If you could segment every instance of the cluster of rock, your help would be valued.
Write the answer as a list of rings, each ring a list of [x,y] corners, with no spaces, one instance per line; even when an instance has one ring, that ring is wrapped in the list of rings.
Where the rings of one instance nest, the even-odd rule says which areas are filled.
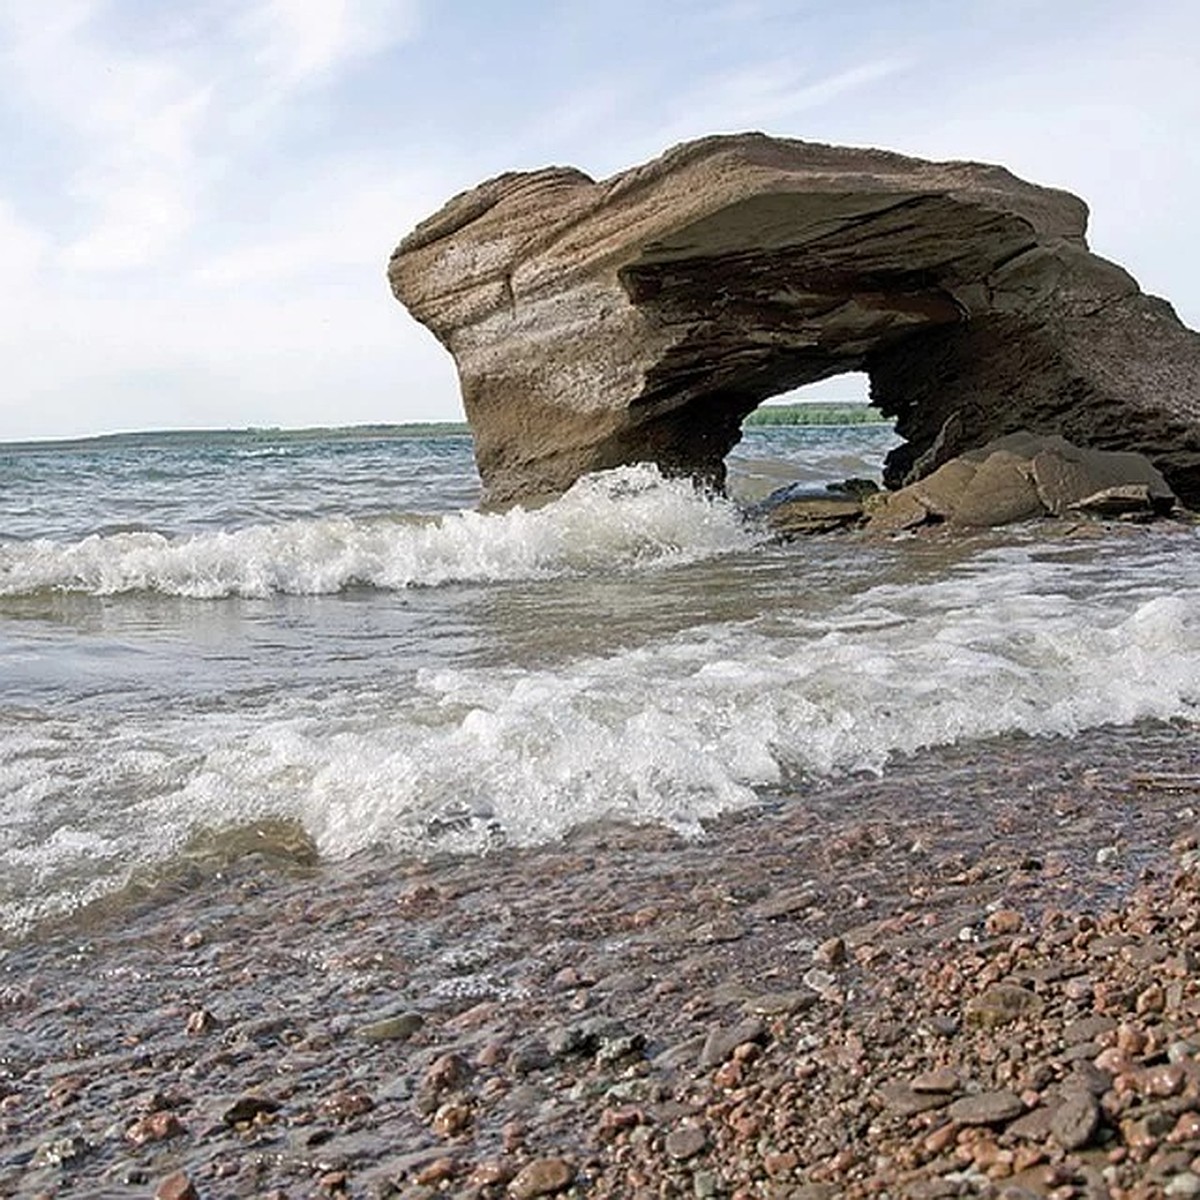
[[[785,491],[768,510],[769,524],[784,537],[861,526],[875,533],[892,533],[932,525],[966,528],[985,528],[1048,517],[1090,517],[1142,520],[1168,515],[1177,508],[1177,498],[1162,475],[1146,457],[1133,452],[1081,448],[1058,436],[1039,436],[1020,430],[944,462],[894,492],[883,492],[851,482],[838,495],[789,497]]]
[[[886,480],[894,488],[939,445],[956,455],[1023,428],[1061,435],[1080,445],[1141,452],[1153,462],[1185,504],[1200,508],[1200,337],[1181,324],[1168,303],[1142,293],[1127,272],[1088,251],[1084,202],[1067,193],[1030,184],[995,166],[961,162],[933,163],[888,153],[743,134],[689,142],[602,182],[570,167],[504,174],[456,197],[406,237],[392,256],[388,275],[395,294],[454,356],[487,504],[562,493],[583,473],[645,461],[719,486],[744,418],[769,396],[845,372],[868,372],[872,397],[907,441],[889,459]]]

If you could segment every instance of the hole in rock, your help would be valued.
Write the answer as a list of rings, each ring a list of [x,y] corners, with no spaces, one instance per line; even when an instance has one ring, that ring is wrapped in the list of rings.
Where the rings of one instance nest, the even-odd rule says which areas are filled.
[[[883,417],[869,402],[869,376],[864,372],[849,372],[784,392],[765,400],[744,420],[741,440],[726,458],[728,493],[740,503],[755,504],[785,488],[800,494],[819,494],[848,480],[868,479],[879,484],[885,455],[900,442],[892,421]]]

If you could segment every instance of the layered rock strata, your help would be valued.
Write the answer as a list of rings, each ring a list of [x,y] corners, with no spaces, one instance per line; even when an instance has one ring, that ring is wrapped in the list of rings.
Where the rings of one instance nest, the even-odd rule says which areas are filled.
[[[872,533],[892,533],[941,524],[964,529],[993,527],[1043,518],[1116,518],[1141,522],[1172,514],[1177,500],[1160,472],[1138,452],[1083,449],[1056,435],[1040,437],[1022,429],[949,460],[924,477],[893,492],[792,497],[788,489],[768,499],[762,510],[770,526],[784,537],[864,526]]]
[[[1186,504],[1200,506],[1200,337],[1182,325],[1167,302],[1142,294],[1129,274],[1087,250],[1085,204],[1065,192],[1030,185],[999,167],[968,163],[932,163],[875,150],[850,149],[745,134],[701,139],[600,183],[569,167],[503,175],[455,198],[406,237],[392,256],[389,274],[394,293],[454,355],[488,503],[559,493],[588,471],[644,460],[718,484],[745,416],[771,395],[844,372],[867,371],[874,400],[907,440],[888,460],[888,483],[912,483],[962,452],[1023,428],[1099,449],[1140,451],[1154,463]]]

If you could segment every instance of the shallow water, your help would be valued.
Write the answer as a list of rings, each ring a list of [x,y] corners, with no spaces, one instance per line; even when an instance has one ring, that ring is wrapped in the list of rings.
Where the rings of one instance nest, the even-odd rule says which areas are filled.
[[[485,516],[470,510],[478,490],[466,438],[401,438],[377,433],[148,435],[61,447],[0,447],[0,926],[13,933],[171,865],[199,835],[279,818],[296,824],[331,861],[377,846],[406,854],[540,844],[596,819],[650,821],[696,836],[708,820],[809,782],[873,770],[923,748],[1024,734],[1072,736],[1099,725],[1195,718],[1200,708],[1200,569],[1195,532],[1116,529],[1079,539],[1025,530],[961,541],[832,539],[776,545],[745,511],[773,487],[875,474],[892,437],[885,428],[753,429],[731,462],[733,501],[708,498],[642,467],[591,478],[548,507]]]

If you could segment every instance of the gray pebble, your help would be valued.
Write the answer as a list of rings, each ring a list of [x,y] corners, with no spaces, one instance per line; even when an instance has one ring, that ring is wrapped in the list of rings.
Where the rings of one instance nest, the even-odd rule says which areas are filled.
[[[946,1112],[950,1119],[965,1125],[991,1125],[1011,1120],[1024,1113],[1024,1105],[1016,1094],[1006,1089],[963,1097],[952,1104]]]
[[[1058,1143],[1066,1150],[1071,1151],[1080,1149],[1089,1144],[1099,1128],[1100,1112],[1095,1098],[1090,1092],[1078,1091],[1069,1095],[1054,1111],[1051,1122],[1051,1132]]]

